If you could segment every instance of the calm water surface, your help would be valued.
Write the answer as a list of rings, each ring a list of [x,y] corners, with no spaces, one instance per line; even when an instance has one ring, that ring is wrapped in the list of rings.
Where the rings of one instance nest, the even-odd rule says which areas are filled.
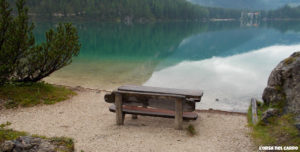
[[[165,23],[130,25],[103,23],[91,22],[93,23],[74,23],[78,29],[82,44],[82,49],[80,55],[74,59],[72,64],[56,72],[44,80],[47,82],[71,86],[80,86],[101,89],[112,90],[123,84],[131,84],[175,88],[198,89],[204,90],[204,96],[201,102],[197,107],[200,109],[206,109],[211,108],[232,111],[244,112],[247,110],[249,103],[251,97],[261,98],[263,90],[266,86],[269,74],[276,65],[283,59],[287,57],[295,51],[300,51],[300,22],[282,22],[264,23],[256,27],[249,27],[241,26],[239,22],[190,23]],[[46,29],[57,26],[55,23],[38,23],[35,34],[41,42],[44,38],[44,33]]]

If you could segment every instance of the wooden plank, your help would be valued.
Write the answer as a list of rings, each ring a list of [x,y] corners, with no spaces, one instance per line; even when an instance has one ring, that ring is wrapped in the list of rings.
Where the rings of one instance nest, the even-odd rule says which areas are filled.
[[[123,91],[140,92],[154,93],[161,94],[169,94],[180,95],[184,96],[188,98],[197,98],[201,99],[201,98],[203,95],[203,91],[199,90],[180,89],[164,88],[156,87],[142,86],[125,85],[118,88],[119,91]]]
[[[175,99],[172,99],[170,100],[162,98],[163,99],[154,98],[153,99],[151,95],[149,96],[137,96],[125,94],[123,94],[122,97],[123,105],[134,106],[139,106],[148,107],[165,109],[170,110],[174,110],[175,112]],[[183,100],[183,111],[186,112],[190,112],[195,111],[196,104],[193,101]],[[105,100],[110,103],[112,103],[112,101],[107,101],[108,100],[113,100],[114,102],[114,94],[108,94],[106,95],[105,96]]]
[[[257,111],[257,100],[254,98],[251,99],[252,111],[252,123],[255,124],[258,122]]]
[[[119,125],[123,125],[124,123],[123,111],[122,108],[123,108],[122,103],[122,95],[118,93],[116,93],[115,96],[116,114],[116,124]]]
[[[183,106],[182,101],[183,103],[182,99],[176,99],[176,103],[175,118],[175,129],[181,130],[183,129],[182,125],[183,117],[183,109],[182,104]]]
[[[123,105],[123,113],[129,114],[133,114],[147,116],[158,117],[171,118],[175,118],[175,112],[173,111],[160,109],[146,108],[133,106],[129,106]],[[183,119],[186,120],[195,120],[198,118],[198,114],[194,112],[183,112]],[[115,105],[111,105],[109,108],[109,109],[111,112],[115,112],[116,108]]]
[[[184,98],[186,97],[182,95],[170,94],[162,94],[158,93],[144,92],[140,92],[124,91],[114,91],[111,93],[117,93],[129,95],[134,96],[148,96],[153,98],[166,99]]]

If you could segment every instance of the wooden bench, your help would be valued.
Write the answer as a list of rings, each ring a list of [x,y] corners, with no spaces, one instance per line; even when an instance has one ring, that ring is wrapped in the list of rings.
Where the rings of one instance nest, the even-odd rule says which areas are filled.
[[[116,113],[116,121],[117,125],[123,125],[124,123],[125,114],[132,114],[134,119],[137,119],[137,115],[152,116],[156,117],[175,118],[175,129],[182,129],[182,120],[196,120],[198,117],[197,113],[195,113],[196,102],[200,102],[203,92],[195,90],[176,89],[160,88],[156,87],[140,86],[128,86],[122,86],[117,89],[111,93],[105,95],[105,101],[109,103],[114,103],[114,105],[110,106],[109,110]]]

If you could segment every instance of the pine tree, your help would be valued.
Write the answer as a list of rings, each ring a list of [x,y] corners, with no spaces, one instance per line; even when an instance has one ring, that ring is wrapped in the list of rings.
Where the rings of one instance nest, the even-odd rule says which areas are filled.
[[[10,36],[12,33],[13,19],[11,15],[12,10],[9,7],[9,3],[5,0],[0,0],[0,84],[2,84],[5,80],[9,79],[8,78],[12,73],[12,66],[13,68],[12,62],[9,57],[10,57],[11,44],[10,46],[9,44],[9,40],[11,36]]]
[[[36,82],[48,76],[55,71],[71,63],[72,57],[78,55],[81,46],[79,42],[79,39],[76,28],[69,23],[59,24],[56,30],[49,30],[46,34],[46,41],[39,45],[35,44],[35,39],[32,32],[34,25],[33,23],[29,23],[28,10],[25,6],[25,0],[17,0],[16,4],[17,8],[17,16],[13,17],[11,14],[12,11],[9,7],[7,0],[0,0],[0,72],[0,83],[7,81],[32,82]]]

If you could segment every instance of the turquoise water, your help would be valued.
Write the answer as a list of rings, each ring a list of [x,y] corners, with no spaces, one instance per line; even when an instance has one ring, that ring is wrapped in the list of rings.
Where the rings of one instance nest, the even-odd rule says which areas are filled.
[[[90,22],[88,23],[73,23],[78,29],[82,44],[82,49],[80,55],[74,59],[72,64],[56,72],[44,81],[71,86],[80,86],[101,89],[112,90],[123,84],[132,84],[175,88],[198,89],[204,90],[204,96],[201,102],[198,106],[199,109],[206,109],[210,108],[223,110],[244,112],[247,110],[251,96],[252,97],[260,98],[271,70],[283,59],[287,57],[295,51],[300,50],[300,22],[281,22],[263,23],[257,26],[243,26],[238,22],[214,22],[206,23],[180,22],[126,25],[109,23]],[[44,39],[44,31],[49,28],[57,26],[55,23],[44,22],[46,23],[38,23],[35,33],[38,43]]]

